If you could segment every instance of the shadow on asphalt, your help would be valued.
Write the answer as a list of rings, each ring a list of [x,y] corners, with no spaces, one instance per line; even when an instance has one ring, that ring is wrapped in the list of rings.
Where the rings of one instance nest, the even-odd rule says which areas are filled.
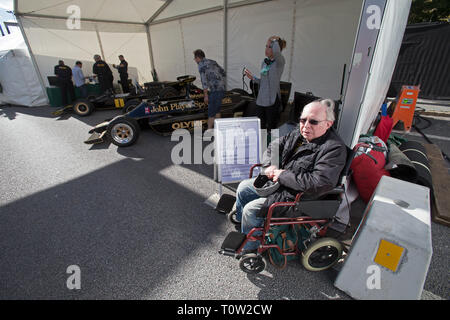
[[[204,197],[168,179],[159,173],[170,163],[170,155],[148,152],[142,161],[125,159],[78,178],[5,205],[1,207],[0,241],[4,258],[0,259],[1,281],[0,299],[141,299],[147,296],[163,281],[194,251],[206,245],[210,236],[218,233],[220,225],[225,222],[222,216],[212,213],[212,209],[203,204]],[[82,291],[70,292],[66,286],[67,277],[66,270],[69,265],[79,265],[82,275]],[[130,147],[122,152],[134,152]]]
[[[60,116],[53,116],[52,113],[53,112],[60,108],[57,108],[48,106],[38,107],[30,107],[18,106],[4,105],[0,107],[0,117],[6,117],[10,120],[14,120],[22,114],[27,115],[46,118],[53,118],[57,121],[63,121],[67,120],[71,118],[75,118],[80,121],[89,125],[89,126],[93,126],[104,120],[109,117],[109,119],[121,114],[121,110],[96,110],[91,116],[81,117],[71,112],[66,113]]]

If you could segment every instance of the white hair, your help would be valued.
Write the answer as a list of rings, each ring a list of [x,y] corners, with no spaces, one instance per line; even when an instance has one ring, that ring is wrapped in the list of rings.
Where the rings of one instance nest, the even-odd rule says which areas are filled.
[[[324,100],[320,100],[320,104],[325,106],[326,108],[326,119],[330,121],[335,121],[335,104],[333,100],[329,99],[322,99]]]
[[[334,113],[335,104],[333,100],[331,99],[318,99],[306,105],[304,108],[311,106],[315,104],[319,104],[325,107],[326,109],[326,120],[331,121],[335,121],[335,111]]]

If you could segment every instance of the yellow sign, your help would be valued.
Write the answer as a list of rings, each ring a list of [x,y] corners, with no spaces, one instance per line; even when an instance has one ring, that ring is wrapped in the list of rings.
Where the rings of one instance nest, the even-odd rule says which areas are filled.
[[[114,99],[115,106],[116,108],[120,108],[124,107],[125,103],[124,104],[124,99],[120,98],[116,98],[118,99]]]
[[[403,253],[405,249],[386,240],[381,240],[379,246],[377,253],[375,257],[374,262],[394,272],[396,272],[402,257]]]
[[[172,124],[172,129],[176,130],[179,129],[191,129],[197,127],[201,127],[207,124],[207,120],[193,120],[195,121],[180,122],[176,122]]]

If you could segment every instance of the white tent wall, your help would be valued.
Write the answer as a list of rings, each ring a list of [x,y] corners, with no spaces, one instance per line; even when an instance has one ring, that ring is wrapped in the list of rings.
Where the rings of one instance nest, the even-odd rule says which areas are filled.
[[[186,18],[181,20],[181,25],[184,39],[183,43],[186,62],[186,74],[190,74],[197,75],[196,85],[201,87],[201,83],[198,72],[198,67],[194,60],[193,51],[197,49],[202,49],[205,53],[206,57],[216,61],[223,66],[224,59],[223,52],[223,12],[214,12],[198,16]]]
[[[301,92],[311,92],[317,96],[339,99],[344,63],[348,66],[351,61],[353,46],[355,39],[363,0],[341,0],[337,1],[321,0],[304,0],[296,2],[296,6],[294,50],[292,65],[291,77],[288,81],[293,83],[293,90]]]
[[[168,80],[180,75],[185,74],[186,69],[182,39],[180,21],[174,21],[156,25],[151,27],[150,30],[153,52],[153,58],[159,81],[160,80]]]
[[[193,60],[193,51],[196,49],[203,49],[207,58],[215,60],[223,66],[223,12],[213,12],[205,14],[181,19],[174,21],[152,25],[150,29],[153,51],[153,57],[156,69],[160,80],[172,80],[181,75],[188,74],[196,75],[199,79],[197,64]],[[202,86],[198,78],[195,83],[198,86]]]
[[[153,80],[151,73],[150,55],[147,42],[147,35],[145,26],[141,25],[132,25],[124,24],[118,25],[102,23],[96,25],[99,31],[99,35],[101,40],[105,61],[111,64],[119,64],[119,60],[118,55],[122,54],[129,65],[128,73],[130,79],[136,80],[141,83],[149,82]],[[115,82],[120,79],[117,69],[113,69]]]
[[[97,37],[93,23],[83,23],[83,29],[74,31],[66,28],[65,20],[28,17],[21,17],[22,24],[39,68],[39,70],[46,86],[49,86],[47,76],[54,76],[54,66],[58,64],[58,60],[63,59],[66,65],[73,66],[75,61],[80,60],[86,63],[83,67],[85,74],[89,66],[86,62],[91,61],[95,53],[100,51],[97,40]]]
[[[379,111],[387,93],[395,67],[402,41],[405,28],[406,28],[408,16],[411,4],[411,0],[388,0],[386,6],[377,43],[375,50],[368,81],[366,87],[365,95],[363,99],[358,120],[353,137],[352,145],[356,144],[360,134],[368,132]]]
[[[26,49],[16,49],[0,53],[0,82],[3,89],[3,93],[0,93],[0,103],[28,106],[32,107],[46,105],[48,100],[42,90],[37,74],[34,72],[30,72],[30,70],[34,70],[31,59]]]
[[[81,21],[81,29],[67,29],[66,20],[34,17],[21,17],[22,23],[35,57],[45,84],[49,86],[47,76],[54,76],[54,67],[61,58],[67,66],[73,67],[77,60],[83,61],[84,75],[92,75],[93,58],[94,54],[102,54],[98,38],[99,37],[105,57],[105,61],[110,64],[114,74],[115,83],[120,78],[116,69],[112,68],[112,64],[119,64],[118,54],[123,54],[128,62],[130,78],[142,82],[151,81],[151,68],[145,26],[124,24],[100,23]]]
[[[282,81],[289,81],[288,76],[291,63],[290,59],[292,47],[291,42],[291,37],[293,25],[294,0],[278,0],[252,5],[228,9],[228,49],[227,47],[228,59],[227,78],[228,88],[242,88],[242,72],[245,65],[253,74],[258,75],[260,70],[262,60],[265,58],[265,46],[269,36],[278,35],[287,40],[287,48],[282,52],[286,60],[285,70],[282,76]]]
[[[242,87],[242,68],[245,66],[255,74],[259,72],[261,62],[264,58],[264,47],[268,38],[273,35],[279,35],[287,41],[287,48],[282,52],[286,60],[286,65],[282,77],[282,81],[292,82],[291,99],[295,91],[303,92],[312,91],[316,96],[329,97],[335,99],[339,97],[343,66],[350,62],[360,13],[362,5],[362,0],[342,0],[338,1],[322,0],[280,0],[229,9],[228,17],[228,88]]]

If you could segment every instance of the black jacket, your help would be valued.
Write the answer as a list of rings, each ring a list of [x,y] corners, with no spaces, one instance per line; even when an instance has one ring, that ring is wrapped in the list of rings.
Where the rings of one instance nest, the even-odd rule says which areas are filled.
[[[119,74],[122,77],[127,77],[128,75],[128,63],[124,60],[120,62],[120,63],[117,67]]]
[[[93,73],[97,75],[99,79],[113,79],[113,75],[111,70],[106,62],[102,60],[98,60],[93,66]]]
[[[332,189],[337,186],[340,175],[345,165],[347,150],[345,145],[332,127],[322,136],[308,143],[300,134],[300,130],[296,128],[292,132],[270,144],[263,157],[263,167],[267,167],[271,165],[271,153],[277,143],[279,147],[279,168],[286,170],[280,174],[279,179],[281,186],[276,192],[268,196],[259,216],[265,216],[270,205],[276,202],[285,201],[293,201],[298,193],[303,192],[303,198],[312,198]],[[273,217],[278,217],[286,215],[287,208],[278,208],[274,212]],[[297,147],[302,141],[303,143],[297,150]]]
[[[54,74],[58,76],[59,83],[60,82],[67,82],[72,80],[72,72],[71,68],[65,65],[56,65],[54,68]]]

